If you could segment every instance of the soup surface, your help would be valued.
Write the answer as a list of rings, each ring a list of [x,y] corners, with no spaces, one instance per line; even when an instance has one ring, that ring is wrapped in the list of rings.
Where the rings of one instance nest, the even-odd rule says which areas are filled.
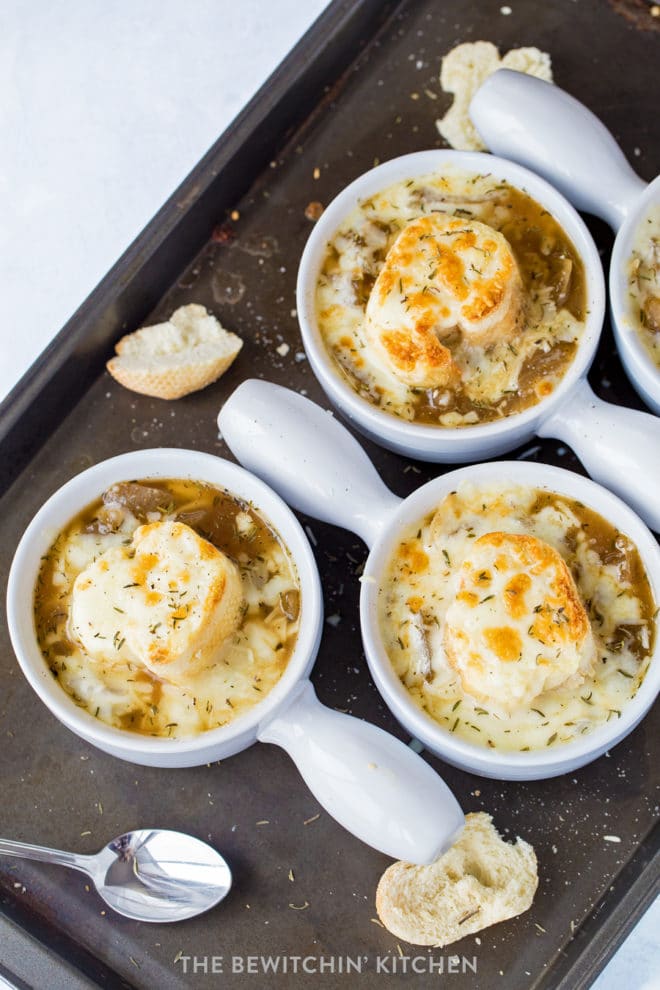
[[[279,680],[292,654],[299,625],[300,593],[295,566],[275,531],[255,508],[222,490],[198,481],[155,479],[115,484],[62,530],[43,559],[33,602],[39,646],[55,678],[77,704],[108,725],[143,734],[175,738],[193,735],[228,723],[260,702]]]
[[[470,175],[449,168],[445,171],[400,182],[361,202],[345,220],[326,248],[316,291],[317,321],[322,338],[340,373],[360,396],[395,416],[420,423],[456,427],[491,422],[534,405],[555,389],[574,357],[584,329],[586,314],[586,287],[583,264],[568,236],[550,213],[522,191],[490,175]]]
[[[629,301],[629,320],[655,365],[660,371],[660,203],[653,206],[636,231],[633,250],[628,269]]]
[[[442,727],[471,743],[509,751],[528,751],[568,742],[619,715],[640,687],[654,649],[656,608],[648,578],[637,549],[625,535],[588,507],[562,495],[530,487],[467,484],[447,496],[435,511],[405,532],[392,557],[379,590],[379,622],[383,644],[392,665],[414,702]]]

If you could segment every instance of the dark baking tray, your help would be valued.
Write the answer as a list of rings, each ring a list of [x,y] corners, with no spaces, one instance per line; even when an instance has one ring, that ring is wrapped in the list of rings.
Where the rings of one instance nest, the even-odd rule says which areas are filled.
[[[441,56],[459,42],[487,38],[502,48],[534,43],[552,53],[556,80],[600,115],[647,179],[660,170],[660,142],[653,132],[658,34],[642,3],[635,22],[620,15],[632,6],[599,0],[517,0],[509,17],[501,14],[499,0],[387,3],[366,0],[332,5],[65,327],[0,409],[0,452],[3,468],[0,519],[0,567],[4,583],[19,536],[46,496],[90,463],[126,450],[162,445],[187,446],[228,456],[214,423],[221,402],[244,377],[257,375],[294,387],[327,404],[303,356],[294,312],[297,261],[311,226],[304,209],[311,200],[325,203],[376,160],[441,144],[434,123],[448,104],[437,82]],[[257,746],[215,766],[173,771],[135,767],[102,754],[70,734],[37,700],[16,665],[3,622],[0,658],[1,834],[91,852],[122,830],[151,824],[188,830],[217,844],[233,866],[236,884],[227,900],[207,916],[171,927],[132,923],[109,913],[76,873],[5,859],[0,864],[0,906],[1,966],[21,976],[37,939],[42,949],[24,982],[48,987],[82,985],[154,987],[429,985],[456,954],[466,972],[451,975],[456,988],[586,988],[649,903],[658,887],[657,772],[658,710],[611,753],[575,774],[547,782],[504,784],[461,773],[428,756],[468,810],[487,809],[503,832],[532,840],[539,856],[541,880],[533,908],[523,916],[440,951],[402,945],[375,923],[374,890],[387,860],[343,831],[319,808],[286,755],[274,747]],[[102,370],[120,334],[191,300],[206,304],[247,342],[238,360],[222,381],[172,405],[123,391]],[[405,738],[376,692],[362,656],[357,623],[357,576],[366,548],[346,532],[305,519],[312,532],[329,614],[340,614],[340,624],[327,627],[313,679],[323,702],[364,717]],[[612,401],[640,407],[617,358],[608,326],[590,378],[597,392]],[[389,486],[403,496],[439,471],[365,444]],[[288,956],[288,975],[232,973],[234,957]],[[582,470],[574,455],[553,441],[538,441],[516,455]],[[335,973],[293,975],[293,956],[334,957]],[[589,221],[606,264],[613,236],[600,222]],[[422,973],[403,973],[401,954],[416,962]],[[361,974],[340,972],[349,959],[360,960]],[[276,352],[281,341],[291,345],[286,357]]]

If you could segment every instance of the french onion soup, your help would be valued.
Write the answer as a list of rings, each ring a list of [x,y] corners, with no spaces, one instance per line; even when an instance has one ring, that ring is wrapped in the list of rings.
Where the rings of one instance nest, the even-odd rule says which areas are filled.
[[[567,496],[526,486],[467,483],[445,497],[437,509],[404,533],[392,556],[379,589],[379,623],[383,645],[395,671],[414,702],[444,729],[471,743],[507,751],[528,751],[566,743],[616,717],[635,695],[645,675],[653,651],[656,609],[651,587],[638,550],[628,538],[596,512]]]
[[[225,491],[198,481],[155,479],[115,484],[70,522],[43,557],[33,602],[38,642],[51,672],[74,702],[107,725],[147,735],[181,738],[227,724],[263,699],[280,678],[292,654],[299,625],[300,591],[295,566],[277,534],[255,508]]]
[[[525,192],[491,175],[471,175],[449,168],[442,172],[398,182],[363,201],[348,215],[327,246],[316,289],[316,311],[320,334],[340,373],[360,396],[387,412],[405,420],[451,428],[492,422],[532,406],[554,391],[574,357],[585,326],[587,302],[584,267],[575,247],[553,216]]]
[[[660,203],[656,203],[649,211],[636,229],[632,254],[629,261],[628,270],[629,305],[628,318],[656,368],[660,371]]]

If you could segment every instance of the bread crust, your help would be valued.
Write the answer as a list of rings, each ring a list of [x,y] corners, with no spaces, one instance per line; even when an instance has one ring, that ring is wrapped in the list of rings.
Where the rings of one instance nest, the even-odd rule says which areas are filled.
[[[108,371],[118,383],[135,392],[146,395],[167,400],[174,400],[204,388],[216,381],[230,366],[240,349],[241,344],[231,354],[202,363],[192,361],[182,366],[162,369],[137,368],[122,363],[121,358],[113,358],[106,365]]]

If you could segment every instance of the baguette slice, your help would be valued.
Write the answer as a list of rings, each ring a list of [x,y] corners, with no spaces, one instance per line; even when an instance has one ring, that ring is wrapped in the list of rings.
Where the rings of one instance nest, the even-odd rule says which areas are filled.
[[[231,364],[244,344],[237,335],[224,329],[216,318],[201,305],[190,304],[176,310],[167,322],[143,328],[123,337],[116,345],[117,356],[107,362],[107,369],[114,379],[127,388],[139,393],[164,399],[175,399],[201,389],[218,379]]]
[[[417,866],[402,862],[393,863],[382,876],[377,889],[376,906],[380,920],[392,934],[413,944],[441,947],[526,911],[531,906],[538,883],[537,860],[532,846],[518,838],[515,844],[506,843],[496,831],[490,815],[480,812],[467,815],[464,831],[450,850],[429,866]]]

